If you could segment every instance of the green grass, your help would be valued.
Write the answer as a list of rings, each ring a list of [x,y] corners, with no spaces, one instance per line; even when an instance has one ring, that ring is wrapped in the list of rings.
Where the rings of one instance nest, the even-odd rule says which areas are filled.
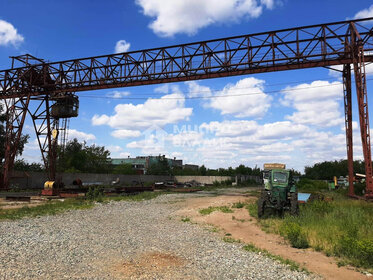
[[[322,251],[328,256],[335,256],[340,259],[340,263],[344,263],[371,270],[373,269],[373,203],[349,199],[337,192],[324,192],[324,194],[335,199],[332,201],[313,201],[301,206],[300,215],[295,217],[286,214],[283,218],[272,215],[258,221],[264,231],[280,234],[290,241],[293,247],[304,248],[309,246],[313,248],[317,251]],[[252,216],[257,217],[257,205],[254,203],[246,207]]]
[[[104,197],[104,201],[141,201],[153,199],[161,195],[167,194],[169,192],[161,191],[154,192],[146,191],[148,192],[143,192],[136,194],[132,195],[128,195],[108,197]]]
[[[188,217],[184,217],[180,220],[183,222],[191,222],[191,219]]]
[[[237,239],[231,238],[233,237],[225,236],[224,235],[223,240],[224,242],[231,243],[241,243],[241,241]]]
[[[215,211],[219,211],[225,213],[233,213],[234,211],[227,206],[223,206],[215,207],[210,206],[210,207],[198,210],[201,215],[208,215]]]
[[[237,203],[233,203],[232,208],[238,208],[238,209],[242,208],[247,204],[244,202],[235,202]]]
[[[283,257],[276,255],[273,254],[266,250],[258,248],[254,244],[250,243],[249,243],[243,246],[243,248],[244,250],[256,253],[260,253],[260,254],[265,256],[269,258],[279,262],[289,267],[289,269],[293,270],[294,271],[300,271],[305,272],[308,274],[310,273],[304,268],[300,268],[300,265],[297,263],[289,259],[284,259]]]
[[[90,196],[86,199],[82,198],[70,198],[63,201],[49,201],[44,204],[38,206],[32,207],[25,207],[14,209],[0,209],[0,220],[7,220],[5,219],[13,220],[20,219],[26,217],[34,217],[48,215],[54,215],[70,210],[85,209],[89,209],[95,206],[95,202],[101,202],[106,203],[112,201],[140,201],[152,199],[160,195],[165,194],[165,192],[144,192],[135,195],[131,195],[111,197],[103,197],[99,194]]]
[[[15,209],[0,209],[0,220],[8,219],[12,220],[19,219],[26,217],[34,217],[46,215],[55,215],[63,212],[69,210],[84,209],[88,209],[94,206],[94,202],[78,199],[67,199],[63,201],[51,201],[39,206],[31,207],[26,206],[21,208]]]

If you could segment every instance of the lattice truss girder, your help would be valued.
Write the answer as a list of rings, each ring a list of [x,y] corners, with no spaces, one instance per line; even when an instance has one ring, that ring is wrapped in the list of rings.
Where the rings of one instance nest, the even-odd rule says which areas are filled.
[[[373,32],[364,24],[367,19],[341,22],[295,28],[247,35],[187,44],[131,52],[49,63],[37,61],[37,64],[0,71],[0,97],[23,95],[31,86],[33,95],[70,91],[79,91],[106,88],[198,79],[274,71],[352,63],[350,56],[346,56],[345,46],[346,36],[350,31],[352,23],[360,35],[362,44],[367,55],[367,60],[373,61],[369,52],[373,50]]]

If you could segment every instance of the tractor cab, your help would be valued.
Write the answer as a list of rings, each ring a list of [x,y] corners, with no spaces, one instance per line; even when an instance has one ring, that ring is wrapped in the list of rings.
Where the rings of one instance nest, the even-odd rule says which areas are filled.
[[[260,217],[263,215],[266,208],[271,208],[281,212],[284,210],[290,210],[292,214],[298,214],[298,207],[297,190],[295,185],[292,179],[292,175],[290,170],[286,170],[284,164],[265,164],[264,167],[263,178],[264,188],[261,195],[260,199],[258,201],[258,216]]]

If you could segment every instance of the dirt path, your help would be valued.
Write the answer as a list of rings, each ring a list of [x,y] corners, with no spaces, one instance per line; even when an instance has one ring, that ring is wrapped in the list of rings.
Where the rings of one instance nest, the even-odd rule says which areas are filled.
[[[337,279],[341,280],[360,279],[368,279],[370,278],[348,267],[338,267],[337,262],[334,258],[325,256],[324,254],[308,249],[297,249],[290,247],[282,237],[274,234],[268,234],[261,230],[256,223],[256,219],[250,216],[246,209],[237,209],[232,213],[224,213],[217,211],[205,216],[200,215],[198,210],[202,208],[206,208],[210,206],[222,206],[231,204],[235,202],[254,201],[255,197],[243,195],[232,194],[213,197],[191,198],[181,203],[183,208],[177,212],[177,215],[190,217],[192,221],[201,224],[208,224],[213,225],[221,229],[226,233],[230,233],[234,239],[238,239],[245,243],[252,243],[261,249],[265,249],[272,253],[299,263],[310,271],[327,279]],[[235,219],[231,219],[234,215]]]

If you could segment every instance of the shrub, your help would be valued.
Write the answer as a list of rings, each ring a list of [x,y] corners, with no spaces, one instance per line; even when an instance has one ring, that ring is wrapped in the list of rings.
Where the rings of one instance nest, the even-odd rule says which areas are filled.
[[[349,236],[345,236],[340,239],[334,249],[335,254],[339,256],[348,256],[355,261],[352,262],[358,266],[368,267],[373,265],[373,240],[367,239],[361,239],[359,240]]]
[[[232,207],[233,208],[239,208],[237,209],[242,208],[246,205],[246,204],[242,202],[237,202],[233,204]]]
[[[103,192],[104,190],[103,186],[96,186],[92,187],[89,187],[89,189],[87,193],[86,192],[86,197],[88,200],[102,202],[103,200]]]
[[[284,222],[280,227],[280,231],[281,235],[285,236],[290,242],[291,246],[295,248],[307,248],[310,246],[309,245],[306,234],[302,231],[302,229],[299,224],[292,222]]]
[[[309,179],[305,178],[302,178],[296,185],[299,190],[312,192],[324,190],[328,190],[328,183],[324,181],[314,180]]]

